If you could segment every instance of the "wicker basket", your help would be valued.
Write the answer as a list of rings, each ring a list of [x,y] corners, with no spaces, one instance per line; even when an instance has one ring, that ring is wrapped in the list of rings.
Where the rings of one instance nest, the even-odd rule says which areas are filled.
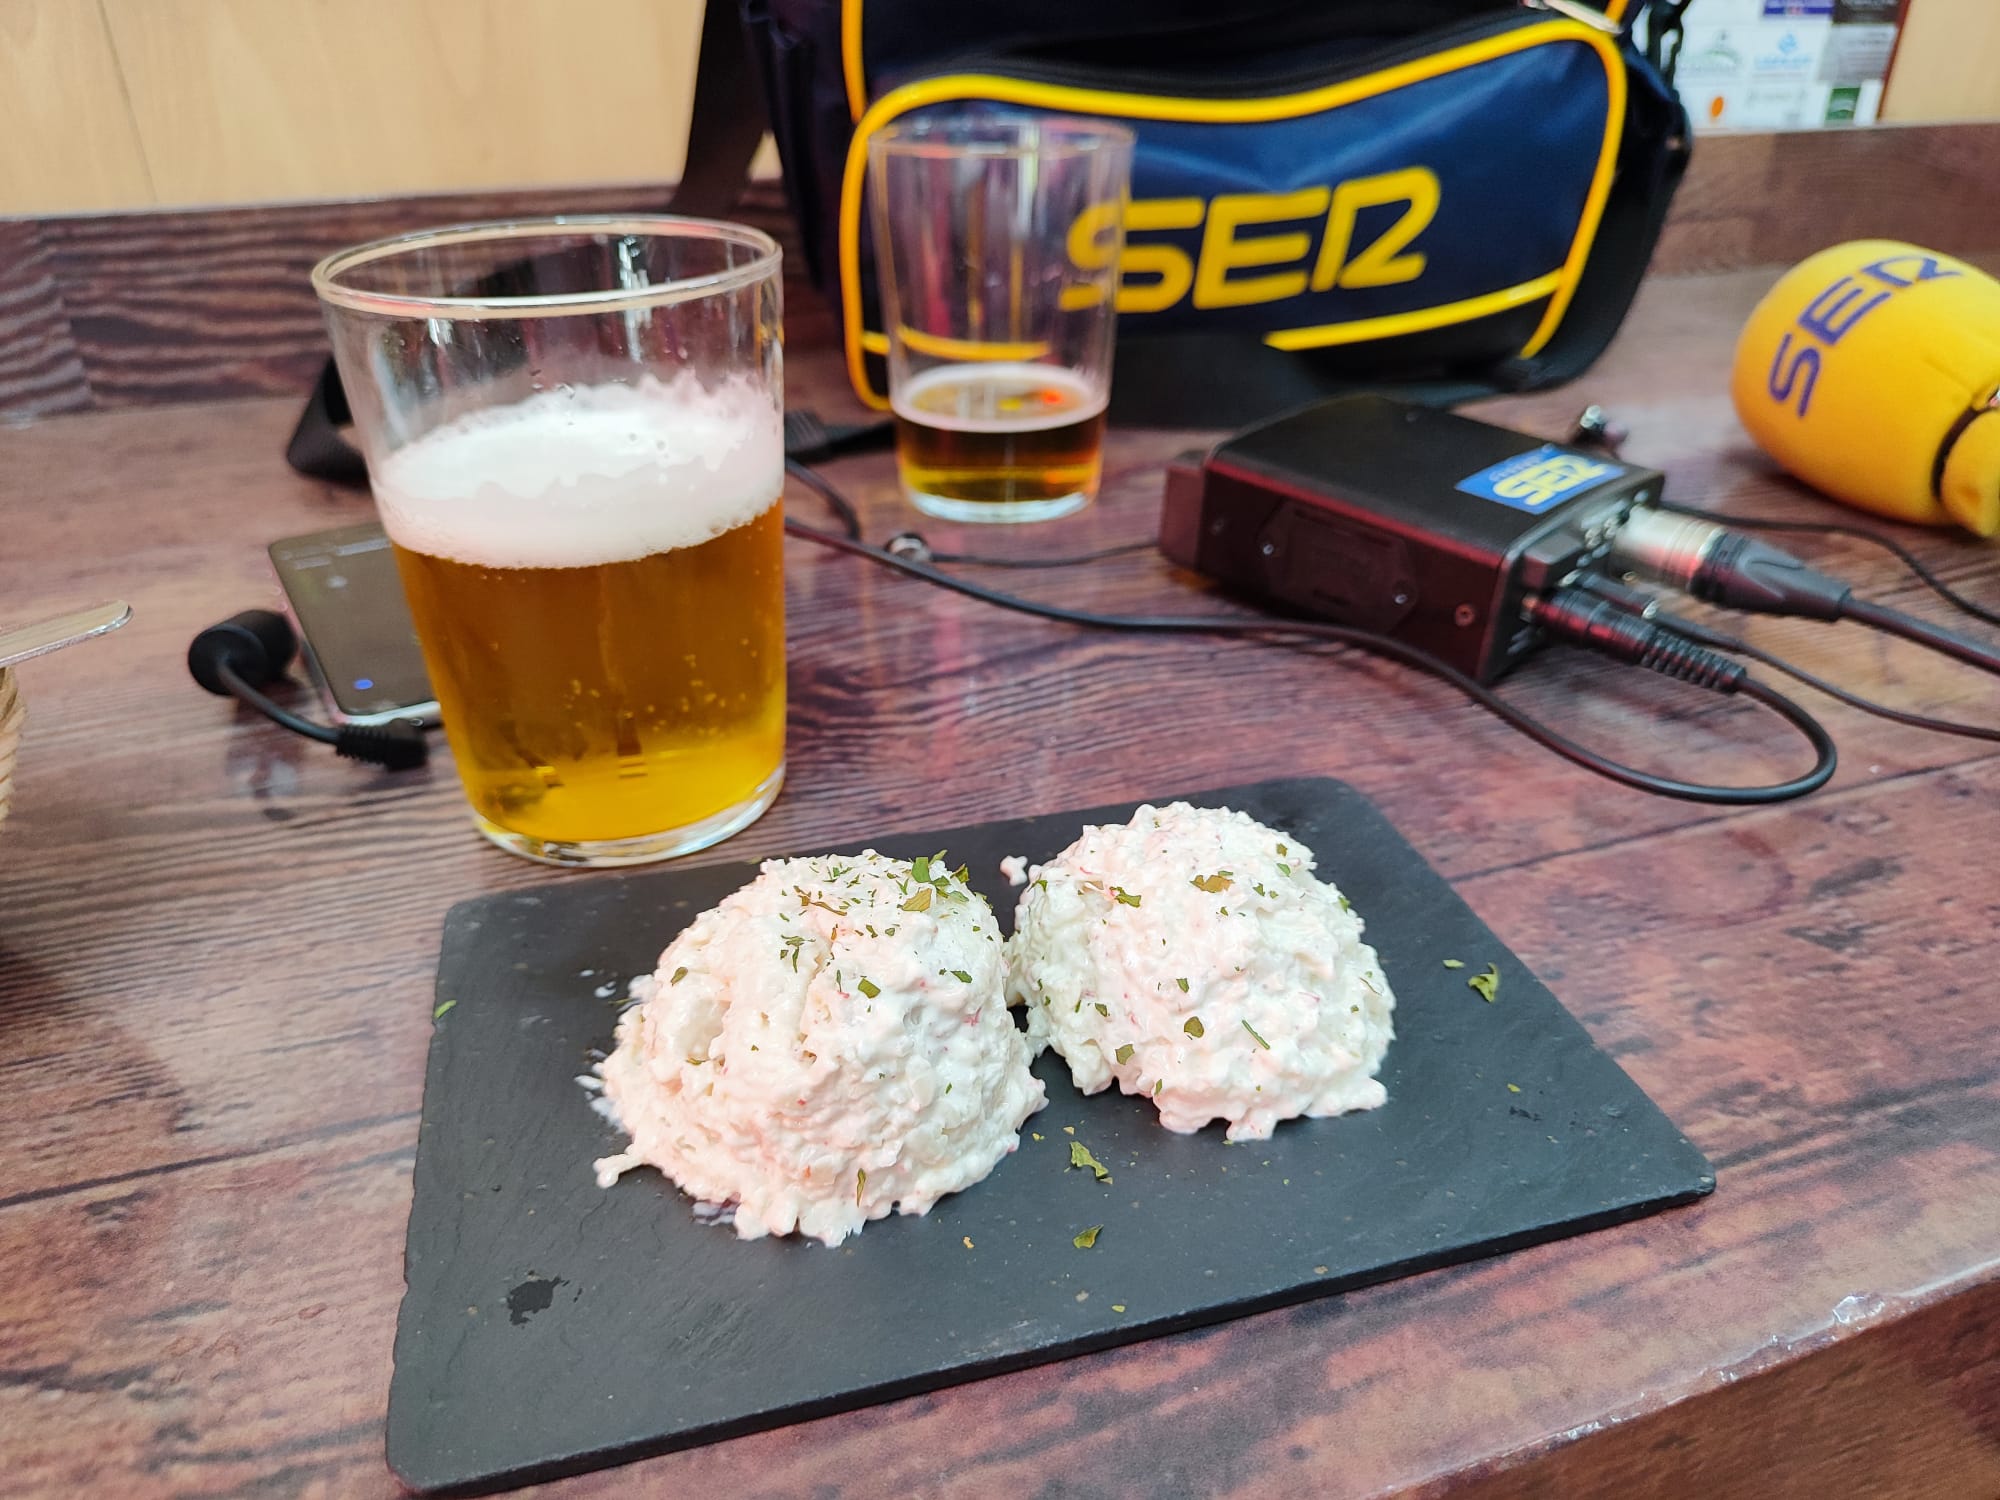
[[[5,822],[12,796],[13,770],[24,727],[25,709],[17,687],[15,674],[10,669],[0,668],[0,825]]]

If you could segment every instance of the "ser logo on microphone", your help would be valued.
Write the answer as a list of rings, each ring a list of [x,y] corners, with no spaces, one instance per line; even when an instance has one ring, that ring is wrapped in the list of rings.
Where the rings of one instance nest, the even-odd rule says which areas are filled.
[[[1767,378],[1768,393],[1781,408],[1794,402],[1798,417],[1807,415],[1825,354],[1869,314],[1897,294],[1921,282],[1955,278],[1962,273],[1943,268],[1936,258],[1921,254],[1897,254],[1861,267],[1858,272],[1842,274],[1808,303],[1778,343]],[[1795,346],[1794,333],[1801,335]]]

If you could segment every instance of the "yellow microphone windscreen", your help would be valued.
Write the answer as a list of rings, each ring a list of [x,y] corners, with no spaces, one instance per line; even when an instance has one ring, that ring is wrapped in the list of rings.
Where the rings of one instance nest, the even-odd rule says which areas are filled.
[[[2000,410],[1992,406],[2000,381],[2000,281],[1961,260],[1900,242],[1872,239],[1839,245],[1812,255],[1784,275],[1753,311],[1737,345],[1732,382],[1733,403],[1745,428],[1786,470],[1835,499],[1894,519],[1930,524],[1956,523],[1985,536],[2000,530]]]

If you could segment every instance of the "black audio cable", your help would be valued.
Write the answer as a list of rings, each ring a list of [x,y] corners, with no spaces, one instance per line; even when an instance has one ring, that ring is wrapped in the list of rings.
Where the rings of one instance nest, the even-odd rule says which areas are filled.
[[[1610,557],[1615,564],[1684,591],[1698,599],[1740,610],[1827,620],[1851,620],[1912,641],[2000,676],[2000,652],[1955,631],[1854,596],[1851,586],[1779,548],[1715,522],[1643,508],[1635,510],[1613,539]]]
[[[1660,499],[1655,502],[1655,509],[1706,521],[1728,528],[1850,539],[1875,547],[1895,558],[1917,582],[1957,610],[1990,625],[2000,626],[2000,611],[1973,600],[1950,585],[1910,549],[1889,535],[1861,527],[1830,523],[1733,516]]]
[[[1655,510],[1708,522],[1723,528],[1849,539],[1872,546],[1894,557],[1917,582],[1959,611],[1986,624],[2000,626],[2000,611],[1976,602],[1950,585],[1910,549],[1892,537],[1863,527],[1828,522],[1735,516],[1660,498],[1652,502]],[[1582,411],[1567,438],[1571,443],[1617,457],[1627,434],[1602,407],[1594,404]]]
[[[1153,541],[1124,543],[1077,555],[1048,558],[1011,558],[935,552],[920,534],[905,531],[890,539],[885,548],[894,555],[925,563],[944,563],[1012,569],[1033,570],[1073,567],[1154,549]],[[798,458],[787,457],[786,472],[816,492],[833,513],[845,537],[859,541],[863,534],[857,512],[844,495],[817,471]],[[817,428],[817,418],[808,413],[787,413],[787,431],[789,439],[796,418]]]
[[[1060,623],[1114,631],[1249,638],[1323,640],[1367,649],[1439,678],[1537,744],[1589,771],[1637,790],[1686,800],[1727,805],[1767,804],[1799,797],[1825,784],[1835,770],[1836,750],[1826,731],[1803,707],[1702,647],[1669,639],[1671,633],[1648,622],[1611,619],[1620,613],[1573,589],[1544,604],[1543,628],[1553,636],[1724,693],[1739,693],[1772,709],[1801,731],[1815,753],[1815,766],[1800,777],[1762,786],[1734,787],[1687,782],[1624,765],[1576,743],[1438,658],[1393,638],[1331,622],[1213,615],[1179,616],[1097,614],[1024,598],[945,572],[931,563],[873,546],[844,528],[852,509],[841,496],[842,533],[827,532],[791,519],[786,524],[789,535],[867,560],[981,602]],[[790,471],[829,502],[838,492],[827,478],[801,464]]]
[[[281,679],[296,650],[296,636],[287,620],[271,611],[252,608],[203,631],[189,646],[187,661],[192,676],[207,692],[234,698],[292,732],[329,745],[344,758],[396,770],[418,768],[426,763],[428,746],[420,727],[404,720],[380,725],[344,724],[332,727],[316,723],[284,709],[261,690],[268,683]]]
[[[1664,609],[1656,596],[1614,578],[1589,574],[1576,584],[1632,615],[1652,621],[1681,636],[1713,649],[1760,663],[1857,710],[1882,719],[1933,732],[2000,743],[2000,728],[1941,719],[1902,709],[1864,697],[1752,643]]]

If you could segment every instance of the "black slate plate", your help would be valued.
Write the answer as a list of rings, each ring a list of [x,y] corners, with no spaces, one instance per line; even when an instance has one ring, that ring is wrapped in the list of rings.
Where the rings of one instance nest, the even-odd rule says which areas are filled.
[[[500,1488],[782,1424],[1278,1306],[1623,1221],[1712,1191],[1710,1165],[1363,797],[1340,782],[1304,778],[1188,796],[1296,833],[1360,910],[1397,995],[1397,1038],[1382,1072],[1390,1101],[1369,1114],[1284,1124],[1272,1141],[1225,1147],[1219,1126],[1185,1138],[1161,1130],[1148,1103],[1114,1094],[1080,1097],[1053,1055],[1037,1064],[1052,1101],[989,1179],[922,1216],[881,1219],[834,1251],[794,1240],[745,1242],[692,1218],[688,1202],[652,1171],[598,1190],[590,1163],[622,1142],[574,1081],[612,1037],[617,998],[686,921],[753,876],[743,863],[584,880],[461,903],[446,921],[428,1071],[386,1436],[389,1464],[413,1488]],[[1050,858],[1087,822],[1124,821],[1133,804],[868,841],[901,857],[947,848],[1008,919],[1014,904],[996,867],[1005,854]],[[1108,1186],[1067,1168],[1067,1127],[1113,1170]],[[1490,961],[1501,971],[1498,1003],[1485,1004],[1464,981]],[[1093,1223],[1105,1226],[1093,1250],[1076,1250],[1071,1237]]]

